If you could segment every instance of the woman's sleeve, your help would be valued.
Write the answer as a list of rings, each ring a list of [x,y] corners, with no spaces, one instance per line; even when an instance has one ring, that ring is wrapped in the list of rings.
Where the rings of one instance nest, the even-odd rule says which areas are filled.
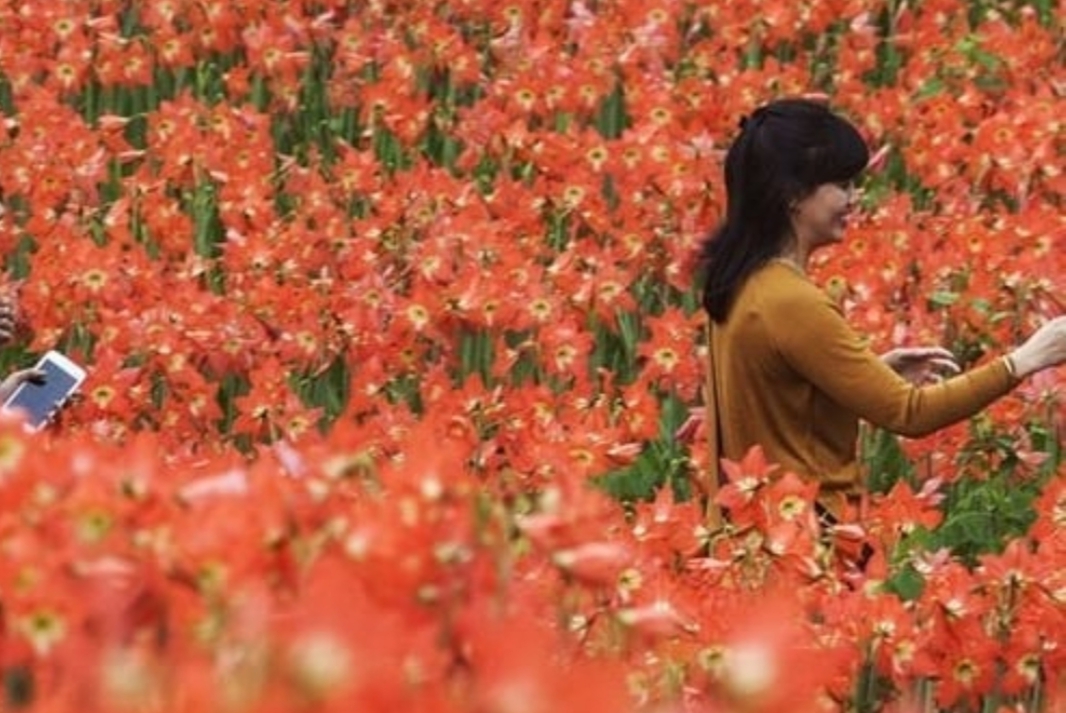
[[[882,361],[849,326],[839,310],[826,295],[811,284],[808,289],[786,300],[779,300],[769,322],[775,344],[789,365],[837,403],[870,423],[898,434],[910,437],[923,436],[974,415],[1011,390],[1019,382],[1010,373],[1002,359],[997,359],[933,385],[916,386],[901,377]]]

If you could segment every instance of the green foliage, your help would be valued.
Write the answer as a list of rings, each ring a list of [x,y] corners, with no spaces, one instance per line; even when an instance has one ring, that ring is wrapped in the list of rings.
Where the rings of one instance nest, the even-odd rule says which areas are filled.
[[[905,563],[894,572],[885,584],[886,590],[894,593],[904,601],[911,601],[917,599],[921,594],[924,588],[924,579],[910,563]]]
[[[939,527],[931,533],[927,545],[934,549],[946,547],[969,563],[975,563],[977,556],[985,553],[1002,551],[1007,541],[1023,535],[1036,517],[1031,505],[1039,493],[1039,486],[1036,482],[1020,483],[1008,474],[998,474],[986,480],[962,478],[947,488],[942,507],[946,517]]]
[[[900,446],[898,438],[889,432],[882,429],[864,427],[860,434],[860,452],[864,469],[867,474],[867,487],[871,493],[887,493],[898,481],[902,480],[915,488],[915,469]]]
[[[233,423],[237,416],[238,412],[235,401],[238,397],[245,395],[250,392],[250,382],[246,376],[239,374],[227,374],[221,378],[216,395],[216,400],[222,412],[222,420],[218,425],[221,433],[225,435],[231,433]]]
[[[854,713],[875,713],[883,708],[883,702],[891,697],[894,688],[890,680],[877,672],[872,664],[864,663],[859,670],[855,686]]]
[[[495,359],[495,352],[491,333],[484,329],[473,330],[464,328],[459,335],[459,357],[457,367],[453,377],[457,385],[462,383],[468,376],[477,375],[483,384],[488,385],[492,383],[491,369]]]
[[[637,377],[639,370],[637,359],[637,350],[641,337],[642,329],[640,315],[636,313],[617,312],[618,329],[614,330],[592,318],[590,327],[595,337],[595,345],[591,357],[591,370],[595,372],[602,369],[608,370],[612,375],[613,382],[620,385],[629,384]]]
[[[1061,459],[1058,446],[1049,428],[1039,423],[1029,426],[1028,440],[1034,445],[1035,452],[1047,454],[1047,460],[1034,473],[1027,470],[1019,457],[1017,435],[1004,432],[979,417],[972,422],[971,436],[954,467],[959,475],[955,480],[941,487],[942,500],[939,508],[944,515],[941,524],[932,531],[918,530],[907,539],[907,546],[931,550],[946,548],[969,563],[974,563],[980,554],[1000,552],[1009,540],[1024,535],[1036,517],[1032,505],[1046,481],[1055,471]],[[908,459],[900,446],[898,437],[880,429],[864,429],[860,443],[864,466],[868,474],[868,486],[872,493],[886,493],[901,479],[916,491],[923,485],[917,480],[915,464]]]
[[[594,123],[600,134],[606,139],[614,139],[620,137],[623,131],[629,124],[629,119],[627,114],[624,91],[622,83],[618,82],[611,93],[602,99],[599,105]]]
[[[646,446],[634,463],[624,468],[609,472],[595,479],[596,483],[607,492],[626,502],[652,499],[660,487],[671,487],[675,498],[679,501],[687,500],[693,495],[687,475],[689,467],[686,448],[674,438],[674,434],[687,417],[689,408],[674,394],[664,395],[660,419],[659,437]]]
[[[324,432],[343,412],[348,402],[350,384],[349,371],[346,361],[341,358],[335,358],[324,368],[313,371],[298,372],[291,377],[291,383],[295,392],[306,405],[323,410],[318,426]]]

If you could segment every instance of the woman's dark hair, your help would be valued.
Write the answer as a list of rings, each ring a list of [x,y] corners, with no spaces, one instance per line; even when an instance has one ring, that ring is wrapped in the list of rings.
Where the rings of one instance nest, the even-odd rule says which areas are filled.
[[[828,109],[823,103],[801,99],[783,99],[767,104],[741,120],[741,132],[728,151],[725,161],[725,178],[727,205],[724,221],[703,244],[700,256],[700,271],[703,282],[703,306],[714,321],[721,322],[725,319],[737,290],[754,270],[781,252],[789,238],[791,227],[789,204],[808,195],[821,184],[854,180],[867,165],[869,158],[867,146],[854,126]]]

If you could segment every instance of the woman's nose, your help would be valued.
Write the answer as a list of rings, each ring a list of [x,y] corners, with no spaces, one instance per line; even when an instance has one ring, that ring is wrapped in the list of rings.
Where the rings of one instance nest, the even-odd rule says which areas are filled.
[[[863,195],[863,188],[853,183],[849,184],[846,194],[847,196],[847,204],[850,209],[858,205]]]

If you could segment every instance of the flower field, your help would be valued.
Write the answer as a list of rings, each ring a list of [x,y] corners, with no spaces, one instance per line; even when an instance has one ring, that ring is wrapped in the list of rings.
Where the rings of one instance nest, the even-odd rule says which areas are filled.
[[[725,529],[709,529],[702,494],[706,433],[682,439],[677,430],[700,401],[704,348],[692,258],[723,210],[722,158],[742,116],[770,98],[818,93],[859,126],[877,155],[844,244],[819,257],[815,275],[875,347],[943,344],[967,367],[993,357],[1066,308],[1066,46],[1061,2],[990,0],[528,0],[524,2],[333,0],[0,0],[0,243],[7,289],[18,294],[19,334],[0,354],[4,374],[58,348],[89,369],[82,391],[47,431],[27,436],[13,416],[0,417],[0,709],[33,711],[554,713],[1066,711],[1066,480],[1060,371],[1041,374],[973,420],[915,442],[867,429],[861,444],[872,493],[861,514],[821,535],[813,514],[813,487],[752,453],[728,469],[718,500],[731,514]],[[863,544],[874,553],[863,571],[851,564]]]

